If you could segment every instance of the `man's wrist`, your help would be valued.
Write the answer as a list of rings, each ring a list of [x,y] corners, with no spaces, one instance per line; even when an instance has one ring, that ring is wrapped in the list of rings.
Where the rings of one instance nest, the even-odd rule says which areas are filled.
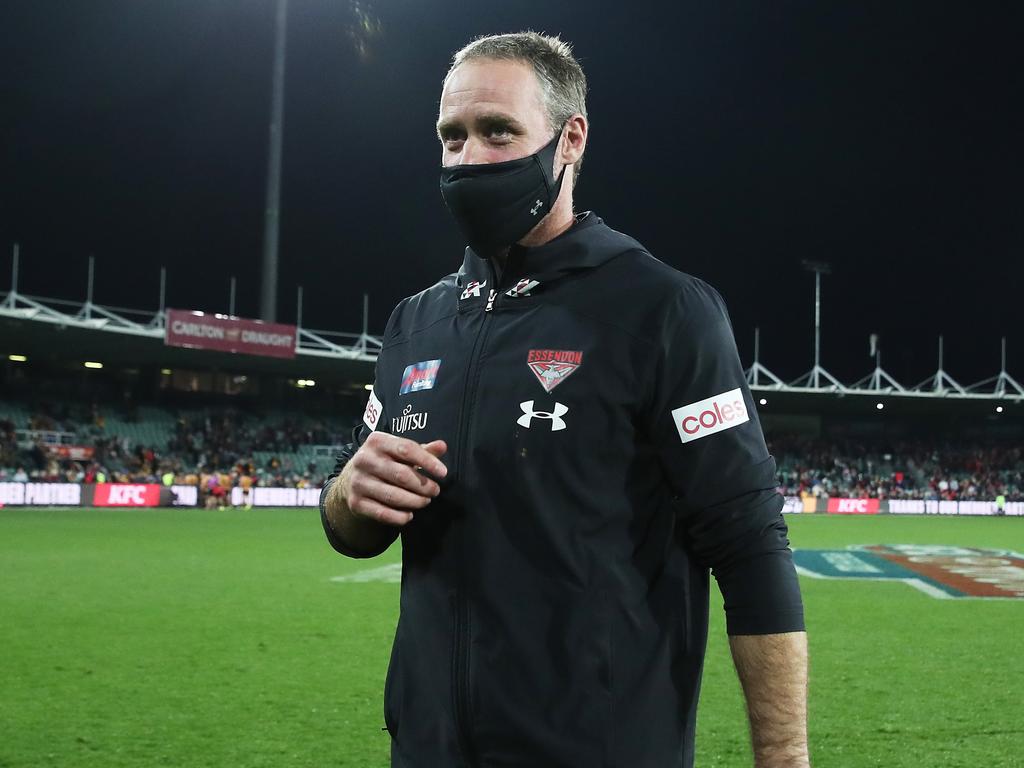
[[[754,762],[754,768],[810,768],[809,754],[806,744],[764,748],[755,751]]]

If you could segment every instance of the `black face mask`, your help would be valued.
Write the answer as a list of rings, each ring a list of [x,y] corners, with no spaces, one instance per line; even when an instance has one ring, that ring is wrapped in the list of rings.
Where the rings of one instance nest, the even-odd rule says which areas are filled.
[[[550,211],[558,196],[565,171],[564,166],[557,179],[553,179],[551,170],[561,133],[560,129],[553,139],[536,153],[520,159],[490,164],[459,165],[441,168],[440,185],[443,198],[464,234],[470,247],[480,256],[489,257],[497,254],[522,238]]]

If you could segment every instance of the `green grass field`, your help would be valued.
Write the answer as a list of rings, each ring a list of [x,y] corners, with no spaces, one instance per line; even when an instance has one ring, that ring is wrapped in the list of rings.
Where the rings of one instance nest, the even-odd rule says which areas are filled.
[[[388,735],[382,731],[382,688],[397,611],[398,584],[386,581],[331,580],[397,562],[397,547],[375,561],[351,561],[334,554],[323,539],[315,510],[205,511],[36,510],[0,509],[0,768],[39,766],[346,766],[377,768],[388,765]],[[900,583],[802,579],[811,643],[811,750],[818,767],[1024,766],[1024,600],[937,600]],[[820,548],[879,543],[948,544],[1024,550],[1024,519],[998,519],[794,516],[789,519],[794,547]],[[751,766],[740,693],[728,654],[718,594],[712,597],[712,626],[700,713],[698,767]]]

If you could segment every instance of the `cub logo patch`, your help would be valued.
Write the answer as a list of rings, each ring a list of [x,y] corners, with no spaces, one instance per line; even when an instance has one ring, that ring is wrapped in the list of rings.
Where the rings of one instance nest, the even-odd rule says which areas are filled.
[[[400,389],[400,395],[432,389],[434,386],[441,359],[427,360],[408,365],[404,372]]]
[[[554,350],[541,349],[528,351],[527,365],[530,369],[546,392],[550,392],[579,368],[582,363],[582,351],[566,350]]]

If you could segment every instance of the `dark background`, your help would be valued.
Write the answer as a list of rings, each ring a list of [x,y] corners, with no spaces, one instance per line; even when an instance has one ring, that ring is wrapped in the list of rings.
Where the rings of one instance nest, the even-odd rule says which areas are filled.
[[[802,258],[831,261],[835,272],[824,280],[824,366],[846,382],[869,373],[868,334],[880,333],[884,366],[906,385],[934,373],[936,336],[946,335],[946,367],[963,385],[997,372],[999,335],[1009,335],[1011,373],[1024,378],[1022,158],[1024,78],[1022,6],[1008,2],[506,2],[290,0],[281,230],[280,321],[295,320],[295,286],[304,285],[304,326],[360,331],[362,292],[371,294],[371,332],[380,332],[394,303],[458,267],[463,246],[436,188],[440,151],[433,133],[441,82],[452,52],[478,34],[534,28],[571,40],[590,81],[591,136],[576,204],[641,240],[660,258],[717,286],[728,302],[745,365],[751,361],[754,325],[762,327],[762,363],[789,380],[811,367],[813,277],[799,268]],[[11,242],[22,243],[21,292],[83,300],[88,254],[97,256],[96,302],[155,310],[161,264],[168,267],[168,304],[182,308],[227,311],[229,276],[239,277],[238,315],[258,316],[274,0],[5,0],[0,10],[0,286],[7,287]],[[644,301],[624,286],[621,301]]]

